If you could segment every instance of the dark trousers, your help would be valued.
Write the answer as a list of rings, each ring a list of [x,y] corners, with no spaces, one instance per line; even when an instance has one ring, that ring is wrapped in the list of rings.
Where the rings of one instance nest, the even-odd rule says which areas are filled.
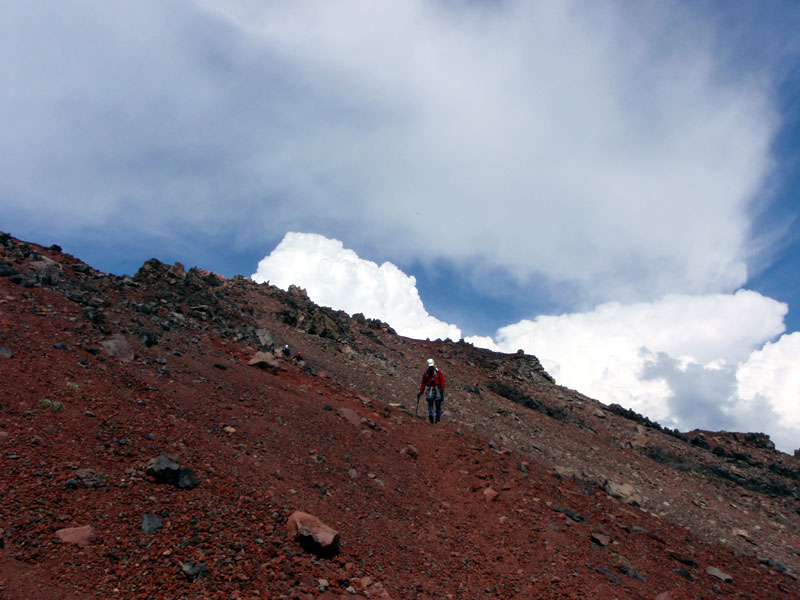
[[[444,397],[443,390],[439,387],[434,389],[426,390],[426,398],[428,405],[428,412],[431,417],[434,415],[434,405],[435,407],[435,415],[436,421],[439,421],[441,417],[441,408]]]

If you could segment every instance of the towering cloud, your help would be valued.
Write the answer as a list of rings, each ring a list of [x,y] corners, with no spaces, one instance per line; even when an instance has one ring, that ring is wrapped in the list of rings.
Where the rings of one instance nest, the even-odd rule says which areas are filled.
[[[559,382],[608,403],[616,402],[644,413],[664,424],[685,430],[694,428],[746,430],[761,427],[771,433],[780,433],[782,424],[795,421],[800,415],[800,407],[790,399],[800,390],[797,381],[786,380],[785,375],[792,365],[800,365],[800,353],[789,335],[775,345],[768,343],[784,331],[783,318],[787,310],[786,305],[751,291],[741,290],[733,294],[717,294],[701,296],[670,295],[653,302],[630,304],[610,303],[599,306],[591,312],[538,317],[501,328],[496,335],[497,348],[507,351],[522,348],[537,355]],[[782,434],[778,440],[786,450],[794,441]],[[776,368],[784,376],[760,377]]]
[[[355,252],[344,248],[340,241],[329,239],[317,234],[288,233],[277,247],[266,257],[260,261],[252,279],[257,282],[268,282],[284,289],[295,283],[305,288],[311,299],[317,303],[353,314],[358,313],[387,322],[402,335],[418,338],[449,338],[457,340],[461,338],[461,329],[430,316],[425,310],[416,288],[415,278],[405,274],[388,261],[381,265],[359,258]]]

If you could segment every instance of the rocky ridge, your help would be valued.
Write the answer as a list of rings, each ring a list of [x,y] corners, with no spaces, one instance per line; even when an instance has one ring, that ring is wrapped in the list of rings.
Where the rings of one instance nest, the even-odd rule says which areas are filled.
[[[288,290],[150,259],[133,277],[102,274],[52,245],[49,249],[2,234],[0,238],[0,417],[0,597],[251,598],[599,598],[800,597],[799,466],[796,458],[776,451],[764,434],[670,431],[622,407],[605,405],[555,383],[533,355],[492,353],[461,342],[408,340],[381,322],[315,305],[299,287]],[[418,381],[426,357],[433,356],[448,378],[444,423],[434,428],[415,416]],[[288,526],[295,513],[308,514],[336,533],[336,551],[317,552]],[[289,362],[274,353],[286,343],[303,359]]]

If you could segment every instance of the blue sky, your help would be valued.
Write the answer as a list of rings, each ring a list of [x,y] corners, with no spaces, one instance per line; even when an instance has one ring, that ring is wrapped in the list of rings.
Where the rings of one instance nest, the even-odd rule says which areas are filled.
[[[273,3],[253,0],[111,3],[0,2],[0,229],[39,243],[55,243],[101,270],[132,274],[149,257],[305,286],[318,302],[379,316],[402,331],[423,337],[456,332],[477,344],[509,351],[520,347],[540,357],[560,382],[607,402],[617,401],[676,427],[764,429],[786,450],[800,445],[800,381],[800,288],[797,281],[800,139],[800,11],[794,2],[475,2],[407,0]]]

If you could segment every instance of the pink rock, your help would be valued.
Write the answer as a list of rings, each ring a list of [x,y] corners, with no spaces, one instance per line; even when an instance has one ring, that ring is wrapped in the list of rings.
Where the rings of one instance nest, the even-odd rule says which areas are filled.
[[[483,494],[486,501],[491,502],[496,500],[500,493],[490,487],[488,487],[483,490]]]
[[[133,361],[135,357],[135,354],[133,348],[124,336],[116,334],[109,339],[104,341],[101,344],[106,353],[110,355],[118,358],[121,362],[126,363]]]
[[[715,567],[711,566],[706,568],[706,573],[723,581],[727,582],[731,582],[733,581],[731,576]]]
[[[373,598],[378,598],[382,600],[392,600],[391,597],[384,587],[382,583],[378,582],[374,582],[370,587],[368,593],[368,597]]]
[[[297,538],[305,549],[318,554],[325,553],[335,553],[338,549],[340,533],[326,525],[316,517],[301,511],[295,511],[290,516],[287,522],[287,528],[291,534]]]
[[[668,591],[665,591],[655,597],[654,600],[673,600],[672,596],[671,595]]]
[[[264,352],[256,352],[255,354],[248,363],[248,365],[256,367],[273,372],[276,372],[280,370],[285,370],[285,368],[277,359],[274,355]]]
[[[343,407],[337,410],[337,414],[344,419],[350,423],[356,426],[361,426],[361,418],[359,414],[355,411],[348,408]]]
[[[60,529],[55,532],[56,535],[62,542],[75,544],[82,547],[87,547],[95,529],[89,525],[85,526]]]

